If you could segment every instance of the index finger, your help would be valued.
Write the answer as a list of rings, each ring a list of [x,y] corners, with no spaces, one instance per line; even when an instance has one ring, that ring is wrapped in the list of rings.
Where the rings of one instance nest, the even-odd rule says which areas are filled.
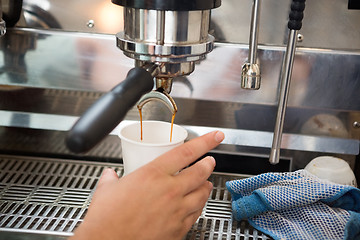
[[[155,159],[152,163],[157,165],[158,168],[163,169],[166,173],[173,174],[186,167],[192,163],[212,149],[219,145],[224,138],[224,133],[220,131],[214,131],[191,140],[185,143],[180,146],[175,148]]]

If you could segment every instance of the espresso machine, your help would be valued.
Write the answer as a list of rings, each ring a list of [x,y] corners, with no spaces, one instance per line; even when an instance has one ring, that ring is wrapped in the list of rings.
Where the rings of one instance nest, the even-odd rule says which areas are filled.
[[[1,0],[1,11],[5,24],[0,23],[1,70],[0,81],[0,239],[67,239],[83,220],[102,171],[110,166],[121,177],[123,173],[121,146],[118,131],[122,125],[138,121],[141,108],[144,120],[169,121],[176,111],[175,123],[184,127],[188,132],[188,140],[214,130],[221,130],[226,134],[223,143],[209,153],[216,158],[216,168],[210,179],[214,186],[202,213],[184,239],[271,239],[267,235],[255,229],[246,221],[238,222],[232,218],[230,194],[225,187],[225,181],[244,178],[267,172],[286,172],[304,168],[314,157],[327,155],[342,158],[349,163],[359,181],[360,113],[360,32],[358,26],[360,10],[355,0],[327,0],[307,1],[299,0],[204,0],[186,1],[95,0],[81,1],[59,0]]]
[[[113,3],[124,7],[124,31],[116,34],[117,46],[129,57],[135,59],[135,68],[130,71],[126,79],[95,103],[77,122],[70,132],[67,138],[67,145],[69,149],[77,153],[87,151],[94,146],[114,129],[123,119],[128,111],[139,100],[138,107],[140,111],[144,104],[153,100],[158,100],[162,102],[175,114],[177,110],[175,102],[169,94],[171,90],[174,77],[188,75],[194,71],[196,61],[202,60],[213,48],[214,38],[208,34],[210,21],[210,9],[220,7],[220,0],[192,1],[159,1],[155,2],[143,1],[121,1],[113,0]],[[155,78],[155,91],[148,93],[153,87],[153,78]]]

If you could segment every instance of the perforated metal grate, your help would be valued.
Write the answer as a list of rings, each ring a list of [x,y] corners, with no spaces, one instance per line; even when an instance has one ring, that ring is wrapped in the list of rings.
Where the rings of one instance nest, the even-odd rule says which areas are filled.
[[[57,159],[47,159],[7,156],[0,156],[0,231],[27,232],[70,236],[74,230],[82,221],[85,215],[98,180],[103,170],[108,167],[112,168],[121,176],[123,172],[122,164],[115,164],[73,161]],[[246,221],[238,222],[232,219],[231,208],[231,197],[225,186],[226,181],[245,177],[240,175],[214,173],[209,180],[213,183],[214,187],[202,214],[187,235],[185,239],[240,239],[269,239],[267,236],[253,229]]]

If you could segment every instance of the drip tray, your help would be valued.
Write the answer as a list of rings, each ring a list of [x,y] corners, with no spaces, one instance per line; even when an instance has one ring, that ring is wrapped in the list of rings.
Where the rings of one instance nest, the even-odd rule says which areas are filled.
[[[20,236],[24,236],[28,239],[66,239],[83,220],[92,197],[94,190],[103,170],[109,167],[115,170],[120,177],[123,173],[122,164],[87,162],[76,160],[70,160],[13,156],[0,156],[0,239],[16,239]],[[231,206],[231,197],[225,186],[226,181],[248,177],[244,175],[221,173],[213,173],[209,180],[213,183],[214,187],[205,206],[201,215],[184,239],[219,239],[223,240],[258,239],[270,239],[268,236],[252,228],[247,221],[238,222],[232,219]]]

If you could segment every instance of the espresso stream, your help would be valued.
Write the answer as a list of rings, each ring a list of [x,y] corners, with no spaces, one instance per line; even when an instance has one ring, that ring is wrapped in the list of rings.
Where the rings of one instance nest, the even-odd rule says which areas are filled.
[[[142,116],[142,111],[141,109],[137,109],[139,110],[140,119],[141,135],[141,142],[143,139],[143,131]],[[173,113],[171,121],[171,125],[170,138],[170,142],[172,141],[173,125],[174,123],[175,113]]]

